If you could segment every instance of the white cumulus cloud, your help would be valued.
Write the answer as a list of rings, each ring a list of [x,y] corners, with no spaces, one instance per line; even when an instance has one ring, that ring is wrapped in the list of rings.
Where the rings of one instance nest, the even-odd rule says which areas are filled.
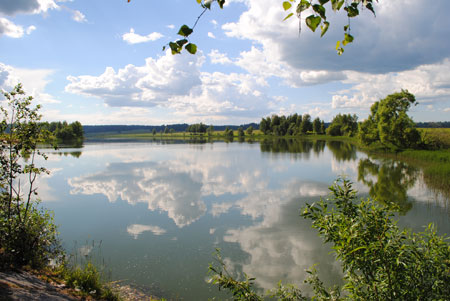
[[[154,32],[144,36],[135,33],[135,31],[132,27],[129,32],[122,35],[123,40],[129,44],[135,44],[148,42],[157,40],[163,37],[162,33]]]

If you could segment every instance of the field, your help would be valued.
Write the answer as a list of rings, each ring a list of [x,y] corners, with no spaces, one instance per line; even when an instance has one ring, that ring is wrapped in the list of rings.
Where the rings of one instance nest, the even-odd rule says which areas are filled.
[[[421,128],[423,129],[418,129],[421,131],[425,141],[437,144],[438,148],[450,149],[450,128]]]

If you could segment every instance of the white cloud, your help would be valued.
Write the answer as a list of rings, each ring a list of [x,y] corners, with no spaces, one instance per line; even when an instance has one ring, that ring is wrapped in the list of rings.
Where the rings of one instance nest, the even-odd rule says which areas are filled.
[[[161,228],[157,226],[147,225],[137,224],[133,224],[127,227],[127,232],[136,239],[137,239],[139,235],[145,232],[149,231],[158,236],[166,233],[166,230]]]
[[[217,49],[213,49],[208,55],[210,58],[212,64],[231,64],[232,62],[227,56],[226,54],[220,53]]]
[[[87,20],[84,14],[77,10],[73,10],[72,13],[72,19],[75,21],[80,23],[87,22]]]
[[[164,36],[161,33],[155,32],[149,34],[145,36],[140,35],[135,33],[135,29],[131,28],[129,33],[126,33],[122,35],[123,40],[127,42],[129,44],[135,44],[158,40]]]
[[[376,18],[367,10],[362,12],[361,16],[352,20],[352,33],[355,37],[355,42],[347,47],[343,56],[337,57],[335,50],[335,44],[337,40],[341,40],[343,35],[342,27],[347,21],[343,14],[329,14],[329,19],[331,26],[328,32],[322,39],[318,33],[313,33],[304,26],[300,36],[298,36],[298,22],[293,18],[285,22],[281,21],[287,13],[283,11],[281,4],[275,3],[271,0],[249,0],[244,2],[248,8],[240,17],[237,22],[231,22],[222,26],[228,36],[253,41],[265,53],[264,57],[287,65],[301,71],[310,70],[327,70],[331,71],[352,70],[374,73],[380,73],[407,70],[425,64],[435,63],[448,56],[448,50],[450,46],[450,40],[441,38],[450,35],[450,19],[442,16],[441,12],[450,10],[450,2],[441,0],[429,6],[427,0],[409,1],[405,0],[391,1],[379,1],[375,6],[377,14]]]
[[[405,89],[414,94],[419,103],[431,103],[444,105],[449,103],[450,99],[450,59],[446,59],[441,62],[436,64],[422,65],[410,70],[399,72],[392,72],[384,74],[373,74],[350,71],[345,72],[346,78],[343,83],[352,85],[350,89],[340,90],[332,97],[332,108],[367,108],[374,102],[385,97],[389,94]]]
[[[68,79],[71,83],[65,87],[67,92],[102,98],[109,107],[152,107],[165,108],[174,113],[173,117],[182,118],[187,122],[197,121],[208,122],[226,120],[245,124],[249,120],[257,120],[263,115],[268,113],[268,104],[272,99],[265,94],[267,84],[264,79],[245,74],[233,73],[232,74],[199,72],[205,58],[201,53],[194,56],[189,54],[173,55],[168,51],[159,59],[147,58],[144,66],[128,65],[116,72],[113,68],[109,67],[99,76],[69,76]],[[209,117],[209,121],[204,120]]]
[[[165,26],[170,29],[174,29],[175,27],[175,25],[172,24]]]
[[[39,103],[59,103],[59,101],[45,91],[47,84],[51,81],[47,78],[54,73],[54,70],[46,69],[29,69],[17,68],[0,63],[0,88],[4,90],[9,91],[19,83],[22,83],[24,90],[28,96],[32,96]]]
[[[28,35],[31,34],[35,29],[36,31],[36,27],[32,25],[28,27],[26,31],[26,32]]]
[[[22,26],[17,25],[5,18],[0,18],[0,36],[5,35],[12,38],[21,38],[24,34],[24,30]]]
[[[207,34],[209,38],[216,39],[215,35],[211,32],[207,32],[209,33]]]

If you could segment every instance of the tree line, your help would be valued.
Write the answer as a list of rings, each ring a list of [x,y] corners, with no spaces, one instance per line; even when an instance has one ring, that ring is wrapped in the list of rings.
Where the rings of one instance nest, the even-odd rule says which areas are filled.
[[[73,122],[69,124],[66,121],[60,122],[44,122],[40,124],[42,130],[46,130],[50,132],[57,139],[64,142],[82,140],[84,139],[84,132],[82,124],[78,121]]]

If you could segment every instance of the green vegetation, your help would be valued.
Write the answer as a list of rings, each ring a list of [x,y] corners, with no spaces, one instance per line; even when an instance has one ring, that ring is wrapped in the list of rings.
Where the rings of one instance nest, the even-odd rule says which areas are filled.
[[[39,158],[46,160],[47,156],[38,149],[38,145],[52,140],[49,125],[40,122],[39,105],[32,107],[32,97],[26,97],[20,83],[12,91],[3,93],[7,100],[7,108],[1,107],[2,119],[0,125],[0,136],[1,140],[0,157],[1,164],[0,177],[0,269],[21,268],[25,266],[41,270],[48,268],[50,261],[65,261],[65,253],[62,249],[58,236],[57,227],[54,223],[52,213],[38,206],[40,201],[37,197],[36,179],[41,174],[50,172],[44,167],[35,165]],[[89,263],[84,268],[70,267],[65,264],[59,265],[57,275],[67,281],[67,285],[81,289],[84,294],[109,300],[117,300],[116,295],[102,285],[100,280],[100,276],[95,266]],[[67,124],[66,128],[81,129],[81,124],[75,122],[73,127]],[[63,127],[58,128],[63,131]]]
[[[337,114],[333,119],[330,125],[326,130],[326,134],[332,136],[347,136],[352,137],[356,135],[358,131],[358,126],[357,119],[358,119],[356,115],[344,114]]]
[[[405,90],[387,96],[386,98],[374,103],[371,107],[371,113],[366,121],[361,122],[358,135],[361,143],[368,146],[373,144],[380,143],[384,148],[396,150],[410,148],[416,148],[420,142],[420,135],[413,121],[407,114],[407,112],[411,105],[415,103],[415,96]]]
[[[63,122],[55,122],[47,123],[49,122],[42,123],[41,128],[50,132],[54,135],[58,142],[63,143],[71,143],[79,141],[83,141],[84,137],[84,133],[83,128],[79,120],[69,124],[65,121]]]
[[[270,117],[262,118],[260,125],[260,129],[262,133],[266,135],[283,136],[295,136],[304,135],[309,132],[313,132],[313,122],[311,122],[311,116],[308,114],[301,115],[295,114],[286,117],[285,115],[279,116],[275,114]],[[322,125],[323,122],[316,118],[315,121],[316,125],[316,129],[315,133],[321,134]]]
[[[50,259],[60,254],[61,250],[57,236],[57,230],[50,212],[38,208],[39,199],[36,198],[36,179],[39,174],[49,172],[46,168],[38,166],[35,163],[39,157],[45,160],[46,156],[38,150],[37,145],[50,139],[50,133],[41,128],[39,110],[40,106],[31,107],[32,97],[26,97],[21,85],[19,84],[10,92],[3,93],[7,100],[7,108],[1,107],[2,118],[0,126],[1,145],[0,154],[1,165],[0,176],[0,266],[4,267],[29,265],[34,268],[44,267]]]
[[[365,200],[357,200],[356,193],[352,188],[352,183],[345,179],[337,181],[331,188],[331,198],[310,205],[307,204],[301,216],[312,221],[312,227],[317,229],[324,242],[333,244],[333,251],[342,268],[344,282],[343,286],[325,287],[313,268],[306,272],[310,275],[305,282],[310,284],[313,292],[313,299],[322,300],[446,300],[450,294],[450,246],[447,238],[437,235],[434,227],[431,223],[424,232],[418,233],[400,229],[394,219],[398,207],[391,204],[384,206],[371,199]],[[210,283],[218,285],[220,289],[228,289],[233,295],[235,300],[265,300],[254,287],[254,279],[246,275],[243,281],[236,280],[230,276],[219,253],[217,257],[218,265],[209,265]],[[277,288],[269,292],[267,296],[281,300],[308,300],[296,286],[279,284]]]

